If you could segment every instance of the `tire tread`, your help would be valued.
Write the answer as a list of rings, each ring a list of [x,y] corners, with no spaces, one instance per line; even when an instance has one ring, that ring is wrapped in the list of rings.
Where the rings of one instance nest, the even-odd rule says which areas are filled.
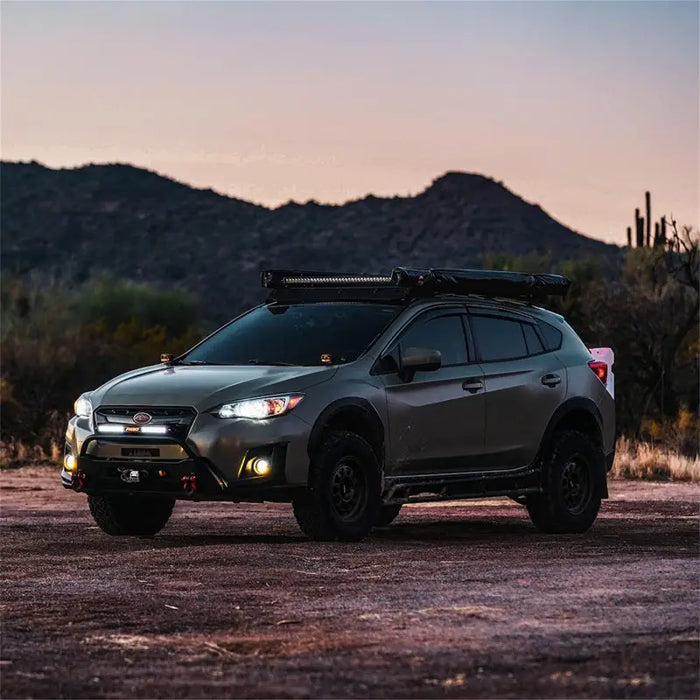
[[[351,532],[342,530],[334,522],[328,505],[323,502],[323,481],[327,467],[323,459],[345,442],[352,442],[363,452],[370,469],[376,470],[376,477],[380,476],[373,449],[365,439],[353,432],[336,430],[328,432],[312,459],[307,490],[293,499],[293,512],[300,528],[311,540],[324,541],[357,541],[364,538],[373,525],[374,518],[365,526]],[[379,495],[377,486],[376,501]]]
[[[590,528],[597,516],[605,486],[604,457],[600,446],[584,433],[574,430],[564,430],[554,433],[549,450],[542,462],[542,493],[527,497],[526,505],[531,520],[537,529],[549,533],[582,533]],[[559,475],[559,464],[565,457],[567,451],[571,451],[575,444],[580,451],[588,451],[592,460],[590,477],[593,491],[589,507],[582,513],[576,515],[564,512],[558,498],[559,483],[555,483]]]

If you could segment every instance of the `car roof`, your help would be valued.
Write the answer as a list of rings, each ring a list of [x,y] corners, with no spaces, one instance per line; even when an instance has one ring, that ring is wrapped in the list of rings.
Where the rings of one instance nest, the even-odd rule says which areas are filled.
[[[401,306],[406,310],[421,310],[456,304],[465,304],[469,309],[491,311],[504,311],[545,320],[563,320],[563,316],[551,310],[523,301],[479,296],[479,295],[438,294],[416,299],[397,298],[385,297],[381,295],[376,298],[366,298],[356,299],[343,297],[332,299],[326,297],[298,299],[285,301],[277,300],[268,303],[269,306],[302,306],[320,304],[380,304]]]
[[[548,309],[522,301],[470,295],[461,296],[455,295],[442,295],[428,299],[420,300],[411,305],[424,307],[444,305],[448,303],[454,303],[465,304],[469,309],[491,311],[506,311],[528,316],[535,316],[545,319],[549,317],[559,319],[564,319],[561,315]]]

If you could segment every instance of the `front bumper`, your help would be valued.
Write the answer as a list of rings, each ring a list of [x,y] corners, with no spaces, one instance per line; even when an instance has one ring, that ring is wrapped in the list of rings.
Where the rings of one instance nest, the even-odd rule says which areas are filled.
[[[292,415],[261,421],[239,419],[223,420],[208,414],[197,414],[186,437],[115,436],[95,433],[89,419],[72,417],[66,433],[66,454],[71,456],[70,462],[64,461],[62,480],[64,487],[89,493],[127,492],[132,493],[159,493],[192,500],[290,500],[294,493],[306,485],[308,474],[307,444],[311,427],[304,421]],[[261,456],[272,464],[269,473],[262,476],[255,474],[251,468],[253,461]]]
[[[163,495],[178,499],[192,500],[257,501],[289,501],[298,488],[285,483],[279,476],[268,479],[260,477],[241,480],[229,485],[204,459],[190,458],[175,463],[161,462],[106,461],[83,456],[78,459],[76,469],[71,473],[64,468],[61,474],[63,487],[88,494],[114,494],[119,493]]]

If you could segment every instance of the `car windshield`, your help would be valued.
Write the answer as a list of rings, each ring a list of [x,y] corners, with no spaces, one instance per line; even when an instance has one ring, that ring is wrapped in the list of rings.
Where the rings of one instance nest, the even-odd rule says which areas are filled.
[[[274,305],[257,308],[227,325],[189,352],[181,360],[182,364],[265,365],[335,365],[351,362],[358,358],[401,311],[401,306],[372,303],[316,303],[295,305]]]

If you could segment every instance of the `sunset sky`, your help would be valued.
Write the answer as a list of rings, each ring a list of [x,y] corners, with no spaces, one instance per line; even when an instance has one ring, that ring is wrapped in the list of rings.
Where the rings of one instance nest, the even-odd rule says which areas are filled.
[[[488,174],[581,233],[622,243],[635,206],[643,206],[645,189],[651,189],[654,218],[667,214],[696,227],[699,222],[698,2],[418,3],[2,2],[2,158],[13,160],[37,160],[53,167],[119,161],[147,167],[189,183],[272,206],[291,199],[339,202],[364,196],[417,193],[448,169]]]

